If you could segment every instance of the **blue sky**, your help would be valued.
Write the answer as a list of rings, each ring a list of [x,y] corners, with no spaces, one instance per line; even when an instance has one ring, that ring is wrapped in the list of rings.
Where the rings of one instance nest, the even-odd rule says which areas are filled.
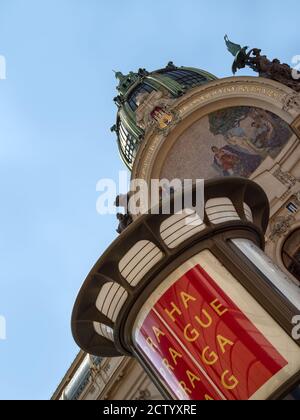
[[[144,66],[149,70],[163,67],[172,59],[176,64],[204,68],[219,77],[230,76],[232,58],[226,51],[223,41],[223,35],[227,32],[232,40],[242,44],[262,48],[271,59],[277,57],[290,64],[294,55],[300,54],[299,30],[300,0],[251,0],[209,0],[155,0],[149,1],[139,0],[0,0],[0,54],[7,58],[7,80],[0,80],[0,314],[7,318],[7,341],[0,341],[0,399],[49,399],[78,351],[70,333],[70,316],[76,295],[90,268],[115,237],[116,222],[114,216],[99,216],[96,211],[96,183],[101,178],[117,179],[119,170],[125,169],[118,155],[115,139],[109,130],[115,121],[116,109],[112,101],[116,93],[113,69],[127,72]]]

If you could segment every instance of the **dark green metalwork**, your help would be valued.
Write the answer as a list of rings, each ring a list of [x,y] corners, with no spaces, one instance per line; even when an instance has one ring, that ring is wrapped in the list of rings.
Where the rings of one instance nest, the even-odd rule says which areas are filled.
[[[162,91],[167,95],[174,98],[180,97],[188,90],[217,79],[213,75],[203,70],[187,67],[177,67],[170,61],[165,68],[150,73],[144,69],[139,69],[137,73],[131,72],[126,75],[120,72],[115,72],[116,78],[119,82],[117,87],[118,95],[114,100],[118,109],[116,124],[112,127],[111,131],[117,133],[118,146],[121,157],[130,171],[133,166],[134,160],[140,144],[143,140],[145,132],[137,125],[135,112],[137,108],[137,104],[135,103],[136,95],[141,92]]]

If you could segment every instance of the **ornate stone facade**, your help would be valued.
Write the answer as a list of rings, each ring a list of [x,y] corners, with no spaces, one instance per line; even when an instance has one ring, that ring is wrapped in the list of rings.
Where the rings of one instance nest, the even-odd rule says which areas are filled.
[[[276,82],[267,79],[252,77],[234,77],[211,82],[205,85],[190,91],[185,95],[175,101],[173,107],[180,117],[180,122],[174,126],[166,136],[156,132],[150,131],[146,134],[145,139],[141,145],[137,154],[133,168],[133,178],[142,178],[148,181],[152,178],[159,178],[164,163],[170,151],[180,136],[190,127],[202,118],[214,112],[231,107],[240,106],[247,106],[263,109],[276,115],[288,124],[295,132],[297,128],[296,121],[300,113],[295,111],[294,107],[288,111],[284,105],[287,95],[291,95],[293,91],[287,87]]]
[[[290,188],[289,189],[295,186],[297,182],[297,181],[296,177],[288,172],[283,172],[281,168],[278,168],[274,173],[273,175],[284,185],[286,185]]]
[[[157,400],[162,399],[160,394],[146,374],[135,360],[127,358],[109,358],[101,360],[96,364],[91,361],[89,369],[83,369],[86,363],[87,357],[84,352],[80,352],[55,392],[52,397],[53,400]]]
[[[132,171],[132,178],[142,178],[149,182],[153,178],[159,179],[163,176],[173,178],[180,164],[184,173],[189,172],[191,168],[196,168],[196,172],[201,175],[201,166],[208,157],[195,152],[201,139],[196,136],[201,127],[200,122],[207,124],[207,116],[229,108],[244,107],[251,109],[260,109],[282,122],[281,127],[285,126],[289,128],[291,134],[274,154],[269,149],[263,151],[258,166],[251,172],[250,177],[264,188],[269,198],[271,210],[271,219],[266,241],[266,253],[288,274],[282,260],[282,246],[291,233],[300,226],[300,96],[287,86],[269,79],[250,77],[235,77],[212,81],[204,85],[190,90],[184,95],[174,100],[166,99],[161,95],[144,97],[137,114],[137,122],[145,131],[145,137],[139,148]],[[84,361],[85,354],[80,353],[55,393],[52,399],[72,399],[75,395],[77,399],[119,399],[123,400],[146,399],[161,399],[158,391],[136,361],[124,358],[101,360],[98,365],[93,364],[87,375],[82,377],[81,389],[76,381],[72,381]],[[164,110],[166,126],[158,128],[155,122],[151,120],[151,113],[157,105]],[[259,134],[265,131],[267,139],[272,128],[267,117],[264,126],[252,127]],[[196,135],[188,142],[190,149],[187,155],[186,143],[181,146],[180,138],[196,131]],[[255,154],[255,149],[250,151],[249,147],[262,148],[260,143],[252,145],[243,138],[243,149],[247,148],[249,155]],[[170,161],[171,154],[180,156],[180,161]],[[235,169],[227,164],[228,174]],[[190,156],[185,162],[183,156]],[[75,388],[70,392],[71,387]]]
[[[295,217],[291,215],[287,215],[289,216],[280,216],[274,219],[270,227],[270,234],[269,238],[271,241],[275,241],[280,237],[287,234],[289,232],[290,232],[291,228],[295,222]]]
[[[150,129],[154,127],[162,131],[166,130],[170,125],[174,125],[175,115],[171,108],[172,104],[174,103],[174,99],[171,99],[163,94],[163,92],[159,91],[155,91],[151,93],[144,93],[138,95],[137,100],[138,107],[136,111],[136,121],[138,126],[145,131]]]
[[[283,109],[288,112],[293,111],[299,113],[300,111],[300,94],[298,93],[291,93],[286,96],[283,101]]]

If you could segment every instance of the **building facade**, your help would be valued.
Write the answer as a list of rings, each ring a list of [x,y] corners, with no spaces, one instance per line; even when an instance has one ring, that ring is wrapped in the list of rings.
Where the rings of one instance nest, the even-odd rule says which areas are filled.
[[[171,63],[165,68],[150,73],[143,69],[129,75],[115,74],[119,81],[118,92],[115,102],[118,108],[116,125],[112,129],[117,135],[120,156],[132,174],[132,179],[143,179],[150,183],[152,179],[171,181],[177,179],[209,179],[231,176],[249,178],[261,186],[268,196],[271,211],[269,225],[266,237],[266,253],[296,285],[300,288],[300,93],[289,83],[280,82],[277,77],[233,77],[218,79],[206,71],[192,68],[178,67]],[[116,400],[161,399],[161,395],[137,361],[130,358],[97,358],[80,352],[53,396],[53,399],[70,400],[95,400],[99,399]]]

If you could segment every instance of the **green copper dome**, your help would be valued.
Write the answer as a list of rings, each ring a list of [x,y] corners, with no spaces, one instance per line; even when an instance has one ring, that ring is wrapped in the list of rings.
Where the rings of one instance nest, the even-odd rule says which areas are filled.
[[[139,146],[143,140],[144,136],[144,130],[137,124],[136,117],[136,113],[138,106],[137,99],[142,94],[149,94],[156,91],[161,92],[174,98],[181,96],[190,89],[204,84],[217,78],[209,73],[200,69],[184,67],[176,67],[171,61],[166,68],[154,71],[150,73],[144,69],[140,69],[137,73],[131,72],[127,75],[124,75],[120,72],[116,72],[116,78],[120,81],[117,87],[118,95],[114,100],[118,108],[117,119],[116,123],[111,130],[117,134],[119,151],[122,159],[128,168],[132,169],[135,157]]]

